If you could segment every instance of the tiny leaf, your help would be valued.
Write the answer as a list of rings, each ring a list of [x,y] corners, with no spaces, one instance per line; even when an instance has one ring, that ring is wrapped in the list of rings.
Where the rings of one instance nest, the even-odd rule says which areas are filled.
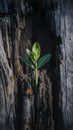
[[[51,56],[51,54],[46,54],[46,55],[39,59],[38,63],[37,64],[38,69],[44,65],[50,60]]]
[[[38,42],[36,42],[33,44],[32,51],[32,52],[34,56],[35,61],[37,61],[39,59],[40,55],[40,46]]]
[[[33,69],[35,69],[33,64],[27,59],[24,57],[19,58],[28,65]]]
[[[26,51],[29,56],[33,62],[34,64],[34,57],[32,52],[28,49],[26,49]]]

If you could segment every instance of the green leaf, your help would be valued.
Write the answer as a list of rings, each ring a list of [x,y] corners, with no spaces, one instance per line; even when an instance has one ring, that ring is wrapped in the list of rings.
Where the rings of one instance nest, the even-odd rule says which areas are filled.
[[[27,59],[24,57],[19,58],[28,65],[33,69],[35,69],[34,65]]]
[[[44,65],[50,60],[51,56],[51,54],[46,54],[46,55],[39,59],[38,63],[37,64],[38,69]]]
[[[36,42],[33,44],[32,51],[32,52],[34,56],[35,61],[37,61],[39,59],[40,55],[40,50],[41,52],[40,46],[38,42]]]
[[[26,51],[29,56],[33,62],[34,64],[34,56],[32,52],[28,49],[26,49]]]

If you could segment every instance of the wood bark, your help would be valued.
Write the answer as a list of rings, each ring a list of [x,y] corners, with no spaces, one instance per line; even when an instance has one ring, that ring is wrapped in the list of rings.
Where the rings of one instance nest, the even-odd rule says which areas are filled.
[[[31,48],[33,42],[39,39],[35,39],[36,37],[38,38],[38,36],[34,32],[38,31],[39,33],[39,30],[34,31],[35,27],[36,27],[35,23],[34,23],[36,19],[34,19],[35,17],[34,11],[35,11],[37,18],[41,16],[42,19],[41,12],[39,16],[39,10],[35,10],[34,4],[30,4],[29,2],[24,2],[23,0],[21,1],[12,1],[8,3],[7,2],[3,8],[7,8],[6,12],[2,10],[1,9],[0,22],[0,69],[1,93],[0,104],[2,101],[1,110],[1,114],[0,119],[1,117],[0,124],[0,129],[3,130],[10,130],[15,128],[15,130],[31,130],[35,129],[35,130],[39,129],[45,130],[43,129],[48,129],[53,130],[52,108],[52,85],[50,80],[45,69],[40,72],[39,77],[39,85],[37,91],[37,100],[34,100],[35,94],[34,89],[34,74],[28,66],[22,63],[19,59],[19,57],[24,56],[28,58],[25,51],[27,47],[28,48],[32,49]],[[40,26],[40,22],[38,22],[38,26],[37,24],[38,30]],[[36,109],[35,104],[37,104],[37,113],[35,109],[35,107]],[[47,32],[46,35],[43,31],[42,36],[44,33],[46,37]],[[2,5],[4,3],[1,3],[1,7]],[[42,45],[42,41],[41,39],[41,43]],[[44,26],[44,21],[43,24]],[[43,29],[44,30],[45,26]]]
[[[4,0],[0,2],[0,105],[0,130],[35,130],[39,129],[44,130],[54,130],[52,129],[59,130],[61,129],[66,130],[73,130],[73,119],[72,121],[73,114],[73,109],[72,111],[73,104],[72,97],[73,99],[72,75],[73,64],[72,53],[72,45],[73,37],[72,39],[73,31],[72,27],[73,15],[72,0],[44,0],[40,1],[28,0],[29,1],[24,0],[18,1],[20,0]],[[37,99],[35,98],[34,83],[34,74],[28,66],[20,61],[19,57],[24,56],[29,59],[26,53],[26,48],[31,49],[32,45],[36,41],[40,42],[41,49],[41,56],[49,52],[52,56],[50,63],[45,66],[44,68],[39,71],[39,82],[37,90]],[[35,104],[37,104],[37,111],[35,115],[36,108]]]

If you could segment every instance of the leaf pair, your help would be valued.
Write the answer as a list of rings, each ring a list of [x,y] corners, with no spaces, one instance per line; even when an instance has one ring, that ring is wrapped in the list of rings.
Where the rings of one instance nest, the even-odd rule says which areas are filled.
[[[26,51],[29,56],[31,59],[32,62],[29,61],[28,59],[26,59],[25,57],[21,57],[20,59],[27,64],[33,69],[35,70],[35,69],[38,69],[47,63],[50,59],[51,58],[51,54],[47,54],[41,58],[40,58],[40,52],[41,52],[40,46],[38,42],[36,42],[33,44],[32,51],[29,50],[29,49],[26,49]],[[38,65],[36,66],[36,64]],[[40,58],[40,59],[39,58]],[[36,68],[37,67],[37,68]]]

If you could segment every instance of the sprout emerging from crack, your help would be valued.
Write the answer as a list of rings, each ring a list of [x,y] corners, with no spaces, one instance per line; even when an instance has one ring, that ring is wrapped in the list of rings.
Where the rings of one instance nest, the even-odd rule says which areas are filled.
[[[30,62],[27,58],[23,57],[20,58],[23,62],[30,66],[35,72],[35,82],[36,80],[35,84],[37,88],[38,82],[38,70],[50,60],[51,56],[51,54],[47,54],[40,58],[41,48],[40,49],[40,44],[37,42],[35,42],[32,47],[32,51],[28,49],[26,49],[26,53],[28,54],[31,59],[31,60]],[[31,61],[32,61],[32,62],[31,63]]]

